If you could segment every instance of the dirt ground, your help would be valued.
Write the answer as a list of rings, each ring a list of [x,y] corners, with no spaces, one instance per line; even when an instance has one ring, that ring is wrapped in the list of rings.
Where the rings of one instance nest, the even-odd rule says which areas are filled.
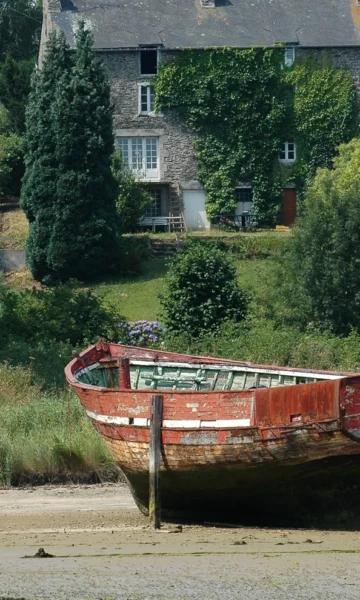
[[[0,490],[0,599],[33,600],[145,600],[149,599],[164,600],[242,600],[323,599],[360,599],[360,533],[353,532],[225,527],[183,525],[182,530],[166,523],[158,533],[149,528],[146,518],[139,513],[126,487],[122,485],[43,487],[30,489]],[[34,557],[40,547],[53,556],[45,558]]]

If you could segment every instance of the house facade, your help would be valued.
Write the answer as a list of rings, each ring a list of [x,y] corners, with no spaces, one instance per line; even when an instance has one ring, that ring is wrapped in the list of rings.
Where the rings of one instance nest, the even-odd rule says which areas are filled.
[[[152,80],[162,62],[170,60],[185,48],[199,49],[219,47],[271,47],[284,46],[284,66],[291,66],[296,57],[311,55],[330,57],[335,66],[349,68],[360,94],[360,0],[237,0],[99,0],[43,0],[44,14],[40,58],[41,63],[49,34],[55,29],[63,30],[70,45],[74,45],[74,37],[79,20],[84,20],[94,35],[95,46],[110,74],[114,115],[114,129],[116,145],[121,151],[124,163],[149,188],[153,201],[142,221],[146,224],[175,215],[182,215],[189,229],[206,229],[210,227],[205,210],[205,193],[198,179],[192,132],[173,114],[162,115],[154,113],[154,93]],[[240,182],[235,192],[238,202],[236,212],[239,222],[245,224],[246,217],[251,211],[251,182]],[[290,225],[296,214],[296,190],[290,187],[283,191],[282,222]],[[279,162],[292,165],[296,159],[296,141],[287,140],[279,155]]]

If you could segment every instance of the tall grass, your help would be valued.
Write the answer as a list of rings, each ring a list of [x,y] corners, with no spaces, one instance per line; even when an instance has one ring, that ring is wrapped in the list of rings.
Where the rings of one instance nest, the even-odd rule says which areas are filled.
[[[40,387],[33,382],[31,372],[23,368],[0,365],[0,406],[2,417],[0,424],[0,484],[5,485],[29,482],[55,482],[68,480],[77,481],[97,481],[116,477],[117,471],[100,437],[96,434],[78,401],[69,390],[54,393],[41,391]]]
[[[294,327],[276,325],[273,321],[265,318],[255,318],[250,316],[244,323],[240,324],[229,322],[225,323],[216,333],[211,332],[196,341],[187,338],[183,336],[169,337],[166,341],[167,350],[200,354],[204,354],[253,362],[258,363],[307,368],[321,370],[332,370],[360,372],[360,334],[354,331],[346,337],[339,337],[329,332],[323,332],[315,330],[302,331]]]

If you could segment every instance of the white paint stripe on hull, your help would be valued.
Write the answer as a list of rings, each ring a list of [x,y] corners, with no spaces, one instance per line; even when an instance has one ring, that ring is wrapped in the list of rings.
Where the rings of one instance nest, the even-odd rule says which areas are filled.
[[[250,419],[212,420],[165,420],[161,423],[163,428],[196,429],[204,428],[245,427],[250,427],[251,424]],[[89,418],[101,423],[112,425],[131,425],[141,427],[150,427],[150,419],[144,418],[133,418],[133,419],[126,417],[102,415],[92,411],[86,411]]]

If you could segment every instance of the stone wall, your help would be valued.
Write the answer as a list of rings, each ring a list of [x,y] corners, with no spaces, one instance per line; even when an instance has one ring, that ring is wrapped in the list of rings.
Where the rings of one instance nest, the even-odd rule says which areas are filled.
[[[151,81],[151,77],[140,75],[139,51],[124,51],[122,52],[102,53],[103,60],[110,73],[112,84],[112,96],[114,107],[114,127],[117,135],[128,135],[130,130],[135,130],[138,136],[155,135],[160,137],[160,181],[169,183],[170,195],[170,210],[176,214],[181,208],[181,183],[197,179],[196,161],[192,144],[193,137],[191,131],[173,114],[169,113],[154,116],[138,114],[138,89],[140,82]],[[303,49],[297,47],[296,56],[300,58],[315,57],[320,61],[325,63],[329,62],[337,67],[350,69],[360,96],[360,48]],[[176,55],[176,51],[162,51],[160,59],[165,62]]]
[[[160,182],[169,183],[170,209],[175,215],[181,209],[181,182],[196,179],[196,160],[194,155],[191,132],[172,114],[154,115],[140,115],[138,108],[139,84],[143,82],[151,82],[151,76],[140,75],[139,51],[124,51],[122,52],[103,52],[101,57],[110,74],[112,85],[112,100],[114,107],[114,128],[116,136],[126,136],[130,134],[141,136],[158,136],[160,141]],[[172,54],[163,53],[160,60],[167,60]]]

